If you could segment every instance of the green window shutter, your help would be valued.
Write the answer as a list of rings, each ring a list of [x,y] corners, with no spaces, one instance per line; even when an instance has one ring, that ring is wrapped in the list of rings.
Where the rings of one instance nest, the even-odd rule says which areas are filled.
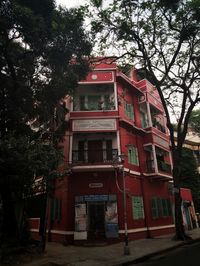
[[[139,205],[140,205],[139,210],[139,218],[142,219],[144,218],[144,212],[143,199],[142,197],[138,197]]]
[[[168,217],[169,216],[167,204],[167,199],[162,199],[162,202],[163,214],[164,217]]]
[[[138,219],[137,203],[137,201],[136,197],[132,197],[132,214],[134,219]]]
[[[163,213],[162,200],[161,198],[157,198],[157,199],[158,213],[159,217],[163,217]]]
[[[129,118],[132,120],[134,120],[134,116],[133,105],[129,104],[129,108],[130,112],[128,113],[130,113]]]
[[[128,149],[128,163],[133,163],[131,161],[132,151],[130,146]]]
[[[131,120],[135,119],[134,118],[134,114],[133,105],[126,102],[124,104],[125,116],[129,118]]]
[[[152,198],[151,202],[151,206],[152,216],[153,219],[158,218],[158,211],[157,202],[157,198]]]
[[[134,196],[133,198],[132,196],[132,209],[133,217],[135,220],[139,219],[143,219],[144,217],[144,212],[143,201],[142,197],[138,196]]]
[[[141,111],[140,114],[141,118],[141,122],[142,128],[146,128],[147,126],[146,116],[144,112]]]
[[[124,102],[124,109],[125,113],[124,111],[125,115],[125,116],[129,117],[128,116],[127,104],[128,103]]]
[[[127,116],[130,120],[130,113],[131,111],[130,104],[127,103]]]
[[[133,157],[133,162],[135,165],[139,165],[138,156],[138,151],[136,147],[133,147],[133,153],[134,159]]]
[[[130,164],[139,165],[138,154],[137,148],[133,146],[132,146],[128,148],[128,161]]]
[[[134,158],[133,153],[133,147],[130,147],[130,163],[133,164],[133,156]]]

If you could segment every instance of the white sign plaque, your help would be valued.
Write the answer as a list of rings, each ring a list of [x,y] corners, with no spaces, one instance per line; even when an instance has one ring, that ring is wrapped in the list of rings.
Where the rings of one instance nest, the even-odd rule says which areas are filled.
[[[116,120],[114,119],[93,119],[87,120],[89,119],[80,120],[78,119],[73,121],[73,131],[86,131],[103,130],[116,130]]]

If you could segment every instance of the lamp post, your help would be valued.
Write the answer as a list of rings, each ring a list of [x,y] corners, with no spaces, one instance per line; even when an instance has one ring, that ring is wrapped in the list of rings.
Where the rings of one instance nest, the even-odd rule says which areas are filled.
[[[124,255],[130,255],[130,250],[128,240],[128,234],[127,217],[127,211],[126,194],[126,190],[125,175],[124,166],[123,164],[122,171],[123,187],[123,200],[124,216],[124,229],[125,233],[124,238]],[[118,156],[121,160],[122,163],[124,163],[126,155],[124,154],[122,154]]]

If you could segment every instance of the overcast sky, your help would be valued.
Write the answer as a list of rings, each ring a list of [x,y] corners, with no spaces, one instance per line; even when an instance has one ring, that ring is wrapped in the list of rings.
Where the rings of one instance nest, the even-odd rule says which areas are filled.
[[[86,3],[86,0],[56,0],[57,5],[61,5],[66,7],[68,8],[73,7],[77,7]]]

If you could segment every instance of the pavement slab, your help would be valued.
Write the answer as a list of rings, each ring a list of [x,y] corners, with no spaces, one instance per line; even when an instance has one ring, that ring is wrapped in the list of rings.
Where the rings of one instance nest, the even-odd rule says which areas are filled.
[[[23,264],[23,266],[104,266],[116,266],[127,265],[132,262],[138,262],[143,261],[148,258],[154,256],[181,246],[183,245],[192,243],[196,241],[200,241],[200,229],[198,228],[187,232],[192,238],[192,240],[186,241],[178,241],[172,240],[174,235],[166,235],[153,238],[143,239],[133,241],[129,241],[130,255],[124,255],[124,243],[122,242],[110,245],[89,247],[90,246],[77,246],[69,245],[65,246],[61,244],[51,242],[46,244],[46,253],[42,257],[31,262],[27,264]]]

